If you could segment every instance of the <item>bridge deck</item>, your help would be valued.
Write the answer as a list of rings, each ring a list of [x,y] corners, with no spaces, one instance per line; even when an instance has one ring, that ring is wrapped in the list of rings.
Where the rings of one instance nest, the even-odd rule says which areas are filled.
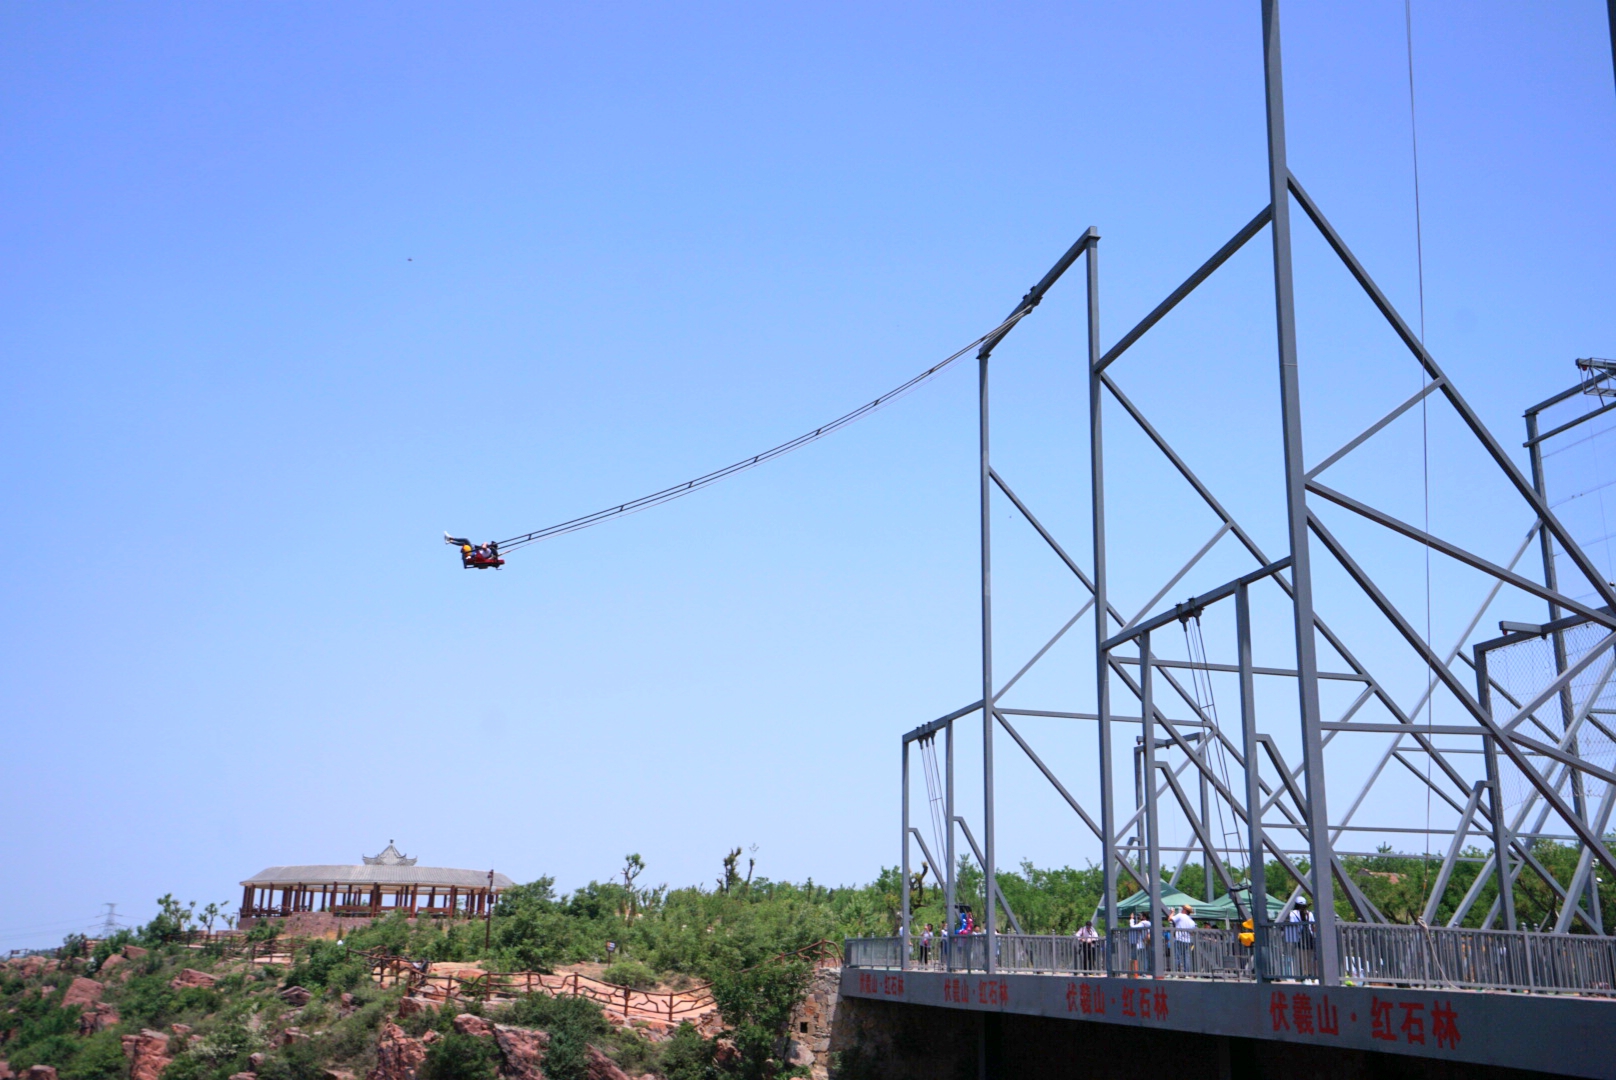
[[[1071,973],[988,973],[900,968],[897,963],[861,957],[852,948],[840,982],[843,996],[962,1010],[989,1011],[1400,1054],[1616,1080],[1616,1000],[1576,995],[1402,987],[1388,984],[1323,986],[1303,981],[1259,982],[1190,977],[1140,978]]]

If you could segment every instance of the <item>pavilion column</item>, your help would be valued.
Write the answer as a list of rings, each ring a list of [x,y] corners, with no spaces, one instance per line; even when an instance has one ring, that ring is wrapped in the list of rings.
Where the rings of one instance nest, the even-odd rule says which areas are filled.
[[[454,886],[450,887],[448,902],[448,917],[452,918],[456,917],[458,901],[458,888]]]

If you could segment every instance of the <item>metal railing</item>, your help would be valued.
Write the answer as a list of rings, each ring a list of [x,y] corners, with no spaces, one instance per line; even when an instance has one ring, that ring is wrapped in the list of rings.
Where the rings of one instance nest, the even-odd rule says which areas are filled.
[[[1616,938],[1581,935],[1341,922],[1337,927],[1344,981],[1351,983],[1616,996]],[[1306,981],[1318,979],[1316,930],[1314,923],[1283,923],[1258,929],[1250,946],[1242,943],[1239,931],[1202,928],[1167,931],[1120,928],[1114,936],[1089,944],[1064,935],[997,935],[994,940],[996,969],[1021,973],[1104,974],[1108,969],[1117,976],[1153,976],[1152,932],[1163,934],[1163,978],[1257,980]],[[990,940],[984,935],[934,939],[928,948],[911,939],[905,966],[903,938],[850,938],[845,945],[846,966],[947,971],[986,971]]]
[[[1309,981],[1318,979],[1316,924],[1311,922],[1287,922],[1260,927],[1255,933],[1253,965],[1269,980]],[[1338,929],[1350,924],[1338,923]]]
[[[1616,939],[1586,935],[1342,923],[1339,929],[1344,977],[1354,981],[1420,986],[1616,995]]]

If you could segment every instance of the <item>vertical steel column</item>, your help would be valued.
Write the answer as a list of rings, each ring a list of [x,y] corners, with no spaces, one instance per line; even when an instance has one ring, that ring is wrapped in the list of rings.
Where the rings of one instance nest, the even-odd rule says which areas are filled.
[[[1538,413],[1533,409],[1525,414],[1533,489],[1547,505],[1546,479],[1542,458],[1541,444],[1538,440]],[[1553,538],[1549,529],[1540,527],[1538,531],[1543,564],[1544,584],[1550,589],[1558,591],[1557,570],[1554,559]],[[1577,817],[1586,823],[1589,819],[1582,772],[1573,768],[1570,776],[1573,810]],[[1556,676],[1563,675],[1568,664],[1563,631],[1555,630],[1551,634]],[[1588,913],[1602,933],[1602,917],[1599,907],[1597,883],[1591,875],[1587,884]],[[1569,685],[1559,694],[1563,724],[1568,730],[1573,722],[1574,705]],[[1548,602],[1549,621],[1555,621],[1565,614],[1553,600]],[[1566,749],[1571,754],[1579,757],[1578,739],[1574,736]]]
[[[907,737],[900,740],[902,752],[901,779],[901,841],[902,845],[900,872],[902,876],[901,895],[901,919],[899,931],[900,945],[900,969],[907,969],[909,952],[911,908],[910,867],[909,856],[910,840],[909,827],[909,771],[910,749]]]
[[[1506,931],[1516,930],[1516,915],[1513,894],[1513,884],[1509,869],[1508,829],[1504,820],[1505,811],[1495,743],[1490,734],[1484,734],[1483,741],[1487,783],[1490,789],[1490,811],[1495,870],[1498,881],[1499,896]],[[1477,648],[1474,656],[1479,706],[1491,717],[1492,709],[1488,667],[1489,649]]]
[[[1294,303],[1284,113],[1278,0],[1263,0],[1265,75],[1274,268],[1283,437],[1302,744],[1311,886],[1314,898],[1320,983],[1327,986],[1339,984],[1339,962],[1332,889],[1332,847],[1328,830],[1311,574]]]
[[[1248,873],[1250,909],[1254,935],[1254,973],[1259,982],[1267,978],[1264,960],[1265,932],[1267,917],[1266,869],[1262,822],[1264,800],[1261,788],[1255,711],[1250,609],[1248,587],[1243,581],[1236,585],[1237,661],[1239,672],[1240,701],[1245,773],[1245,792],[1249,838]]]
[[[1089,411],[1091,466],[1091,519],[1093,543],[1093,586],[1096,653],[1096,701],[1101,839],[1102,899],[1107,974],[1115,974],[1117,918],[1116,914],[1115,829],[1110,702],[1109,656],[1105,647],[1110,607],[1108,597],[1105,527],[1101,372],[1097,369],[1102,354],[1100,348],[1097,252],[1098,236],[1094,236],[1086,250]]]
[[[1165,971],[1164,939],[1163,931],[1168,922],[1162,916],[1160,866],[1153,699],[1153,661],[1148,630],[1139,637],[1141,673],[1141,696],[1146,813],[1145,875],[1148,889],[1151,972],[1154,977],[1161,978]]]
[[[956,863],[955,840],[956,836],[954,786],[954,747],[953,732],[954,722],[951,718],[945,726],[945,806],[946,817],[945,856],[946,862],[945,935],[951,938],[957,924]]]
[[[979,358],[979,397],[981,566],[983,775],[983,822],[984,924],[987,950],[986,969],[989,975],[997,971],[996,944],[996,885],[993,740],[994,729],[992,665],[991,568],[991,488],[989,453],[989,361],[985,348]]]

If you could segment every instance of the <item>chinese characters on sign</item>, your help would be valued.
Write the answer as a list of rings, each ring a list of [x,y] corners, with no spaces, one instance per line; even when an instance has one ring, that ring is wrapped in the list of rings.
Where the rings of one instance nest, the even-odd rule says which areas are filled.
[[[1168,1000],[1166,988],[1142,986],[1136,989],[1124,987],[1122,991],[1121,1012],[1124,1016],[1161,1020],[1168,1017]]]
[[[1349,1031],[1368,1036],[1379,1042],[1442,1050],[1458,1049],[1462,1035],[1454,999],[1406,1000],[1385,997],[1372,992],[1366,1009],[1361,1005],[1348,1010]],[[1164,984],[1107,985],[1106,980],[1066,980],[1063,994],[1066,1014],[1088,1017],[1116,1016],[1152,1024],[1169,1021],[1169,988]],[[1267,1028],[1277,1036],[1336,1037],[1341,1036],[1341,1006],[1318,986],[1294,986],[1267,990]],[[1011,1005],[1011,985],[1006,979],[987,976],[949,976],[940,980],[943,1004],[1001,1007]],[[902,999],[906,992],[904,975],[859,971],[858,984],[860,994]]]
[[[1413,1045],[1426,1045],[1428,1019],[1429,1035],[1438,1048],[1452,1049],[1457,1047],[1461,1037],[1457,1021],[1457,1014],[1451,1001],[1433,1001],[1429,1008],[1422,1002],[1395,1002],[1375,996],[1370,1000],[1371,1036],[1378,1040],[1393,1042],[1403,1041]]]
[[[994,1005],[1005,1005],[1010,1001],[1009,984],[1002,980],[989,978],[976,978],[974,992],[971,979],[956,977],[943,979],[942,994],[945,1003],[972,1003]]]
[[[1451,1001],[1435,1001],[1428,1007],[1422,1002],[1386,1000],[1372,994],[1369,1010],[1370,1036],[1376,1040],[1426,1046],[1428,1035],[1437,1047],[1447,1049],[1457,1048],[1460,1038],[1456,1012]],[[1290,1031],[1298,1034],[1339,1035],[1339,1010],[1324,993],[1315,999],[1311,993],[1274,990],[1270,995],[1268,1009],[1272,1032]]]
[[[879,975],[867,972],[859,972],[859,987],[860,993],[897,997],[904,996],[904,980],[902,975]]]
[[[1103,983],[1086,983],[1068,982],[1065,995],[1067,1013],[1080,1013],[1084,1015],[1103,1015],[1106,1011],[1106,1001]]]

